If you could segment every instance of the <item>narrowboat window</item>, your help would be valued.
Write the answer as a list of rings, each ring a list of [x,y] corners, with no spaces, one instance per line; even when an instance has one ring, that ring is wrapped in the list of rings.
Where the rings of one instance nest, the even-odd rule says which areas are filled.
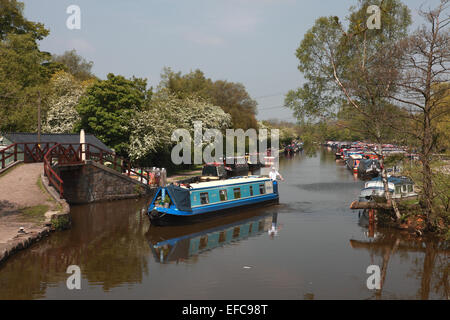
[[[223,189],[219,191],[220,199],[220,201],[226,201],[227,199],[227,190],[225,189]]]
[[[265,185],[264,184],[260,184],[259,187],[260,194],[265,194]]]
[[[200,193],[200,200],[201,204],[208,204],[209,202],[208,193],[206,192],[204,193]]]
[[[413,185],[408,185],[408,192],[413,192]]]
[[[253,196],[253,187],[254,186],[250,185],[250,190],[249,188],[250,192],[250,196]]]
[[[401,186],[396,186],[395,188],[395,192],[396,194],[400,194],[401,192]]]
[[[234,193],[234,198],[237,199],[241,198],[241,189],[239,188],[235,188],[233,189]]]
[[[407,191],[407,187],[408,186],[404,185],[402,187],[402,192],[406,192]]]

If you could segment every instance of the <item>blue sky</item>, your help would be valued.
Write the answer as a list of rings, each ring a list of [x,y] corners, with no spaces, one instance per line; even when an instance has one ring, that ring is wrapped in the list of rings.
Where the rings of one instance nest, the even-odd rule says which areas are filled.
[[[43,22],[50,31],[50,35],[40,43],[41,50],[59,54],[75,48],[86,59],[94,62],[93,72],[102,79],[109,73],[147,78],[149,85],[156,87],[160,79],[160,73],[165,66],[184,73],[199,68],[210,78],[243,83],[252,97],[258,101],[258,119],[277,118],[281,120],[294,121],[291,111],[282,107],[285,93],[289,90],[301,86],[303,79],[297,68],[296,50],[305,33],[319,16],[337,15],[342,19],[348,14],[349,7],[356,4],[356,0],[134,0],[128,1],[110,0],[22,0],[25,4],[25,15],[29,20]],[[81,8],[81,30],[69,30],[66,26],[66,21],[69,16],[66,12],[67,7],[74,4]],[[417,16],[417,9],[422,5],[436,4],[436,0],[411,0],[403,2],[411,8],[415,23],[422,21]]]

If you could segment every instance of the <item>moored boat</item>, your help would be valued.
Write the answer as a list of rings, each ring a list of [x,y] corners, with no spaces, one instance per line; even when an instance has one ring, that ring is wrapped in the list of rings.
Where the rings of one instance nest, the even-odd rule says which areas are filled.
[[[388,187],[391,194],[392,199],[400,200],[417,198],[418,194],[415,192],[414,183],[412,180],[406,177],[388,177]],[[384,198],[384,186],[381,177],[377,177],[365,183],[365,187],[361,191],[359,198],[359,202],[364,202],[376,200],[378,198]]]
[[[358,175],[362,178],[364,178],[377,177],[381,171],[380,162],[376,159],[362,159],[359,163],[358,168],[357,166]]]
[[[362,154],[356,153],[351,153],[346,161],[347,167],[355,173],[357,173],[359,164],[363,157]]]
[[[269,203],[278,203],[279,198],[278,189],[278,183],[266,177],[254,176],[249,176],[245,177],[236,177],[225,180],[210,181],[176,185],[172,184],[158,189],[151,203],[148,208],[148,214],[152,223],[160,225],[181,222],[187,222],[192,219],[204,217],[234,209],[249,206],[259,205]]]

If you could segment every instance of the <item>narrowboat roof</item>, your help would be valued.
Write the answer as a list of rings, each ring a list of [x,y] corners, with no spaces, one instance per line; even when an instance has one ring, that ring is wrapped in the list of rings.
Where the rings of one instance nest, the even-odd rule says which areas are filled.
[[[388,183],[393,183],[394,185],[403,184],[414,184],[414,182],[410,179],[406,177],[392,177],[394,176],[388,177]],[[374,178],[370,181],[382,181],[382,178],[380,177],[375,177],[377,178]]]
[[[203,182],[194,183],[190,184],[191,188],[189,189],[198,189],[214,187],[225,186],[237,184],[249,183],[254,182],[261,182],[269,180],[269,179],[270,178],[266,177],[248,176],[250,177],[240,177],[232,178],[224,180],[218,180]],[[182,187],[187,189],[187,187],[185,186],[180,186]]]

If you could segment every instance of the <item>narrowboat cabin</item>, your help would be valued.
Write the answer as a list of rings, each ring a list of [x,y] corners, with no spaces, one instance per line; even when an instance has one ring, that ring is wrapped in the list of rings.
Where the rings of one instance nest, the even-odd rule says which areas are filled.
[[[148,209],[148,214],[152,223],[161,225],[175,223],[179,222],[183,223],[208,216],[213,214],[248,206],[252,206],[270,203],[278,203],[279,198],[277,182],[266,177],[252,176],[245,177],[236,177],[225,180],[208,181],[176,185],[172,184],[158,189]]]
[[[362,159],[359,164],[357,169],[358,171],[358,175],[363,178],[377,177],[381,171],[380,162],[376,159]]]

